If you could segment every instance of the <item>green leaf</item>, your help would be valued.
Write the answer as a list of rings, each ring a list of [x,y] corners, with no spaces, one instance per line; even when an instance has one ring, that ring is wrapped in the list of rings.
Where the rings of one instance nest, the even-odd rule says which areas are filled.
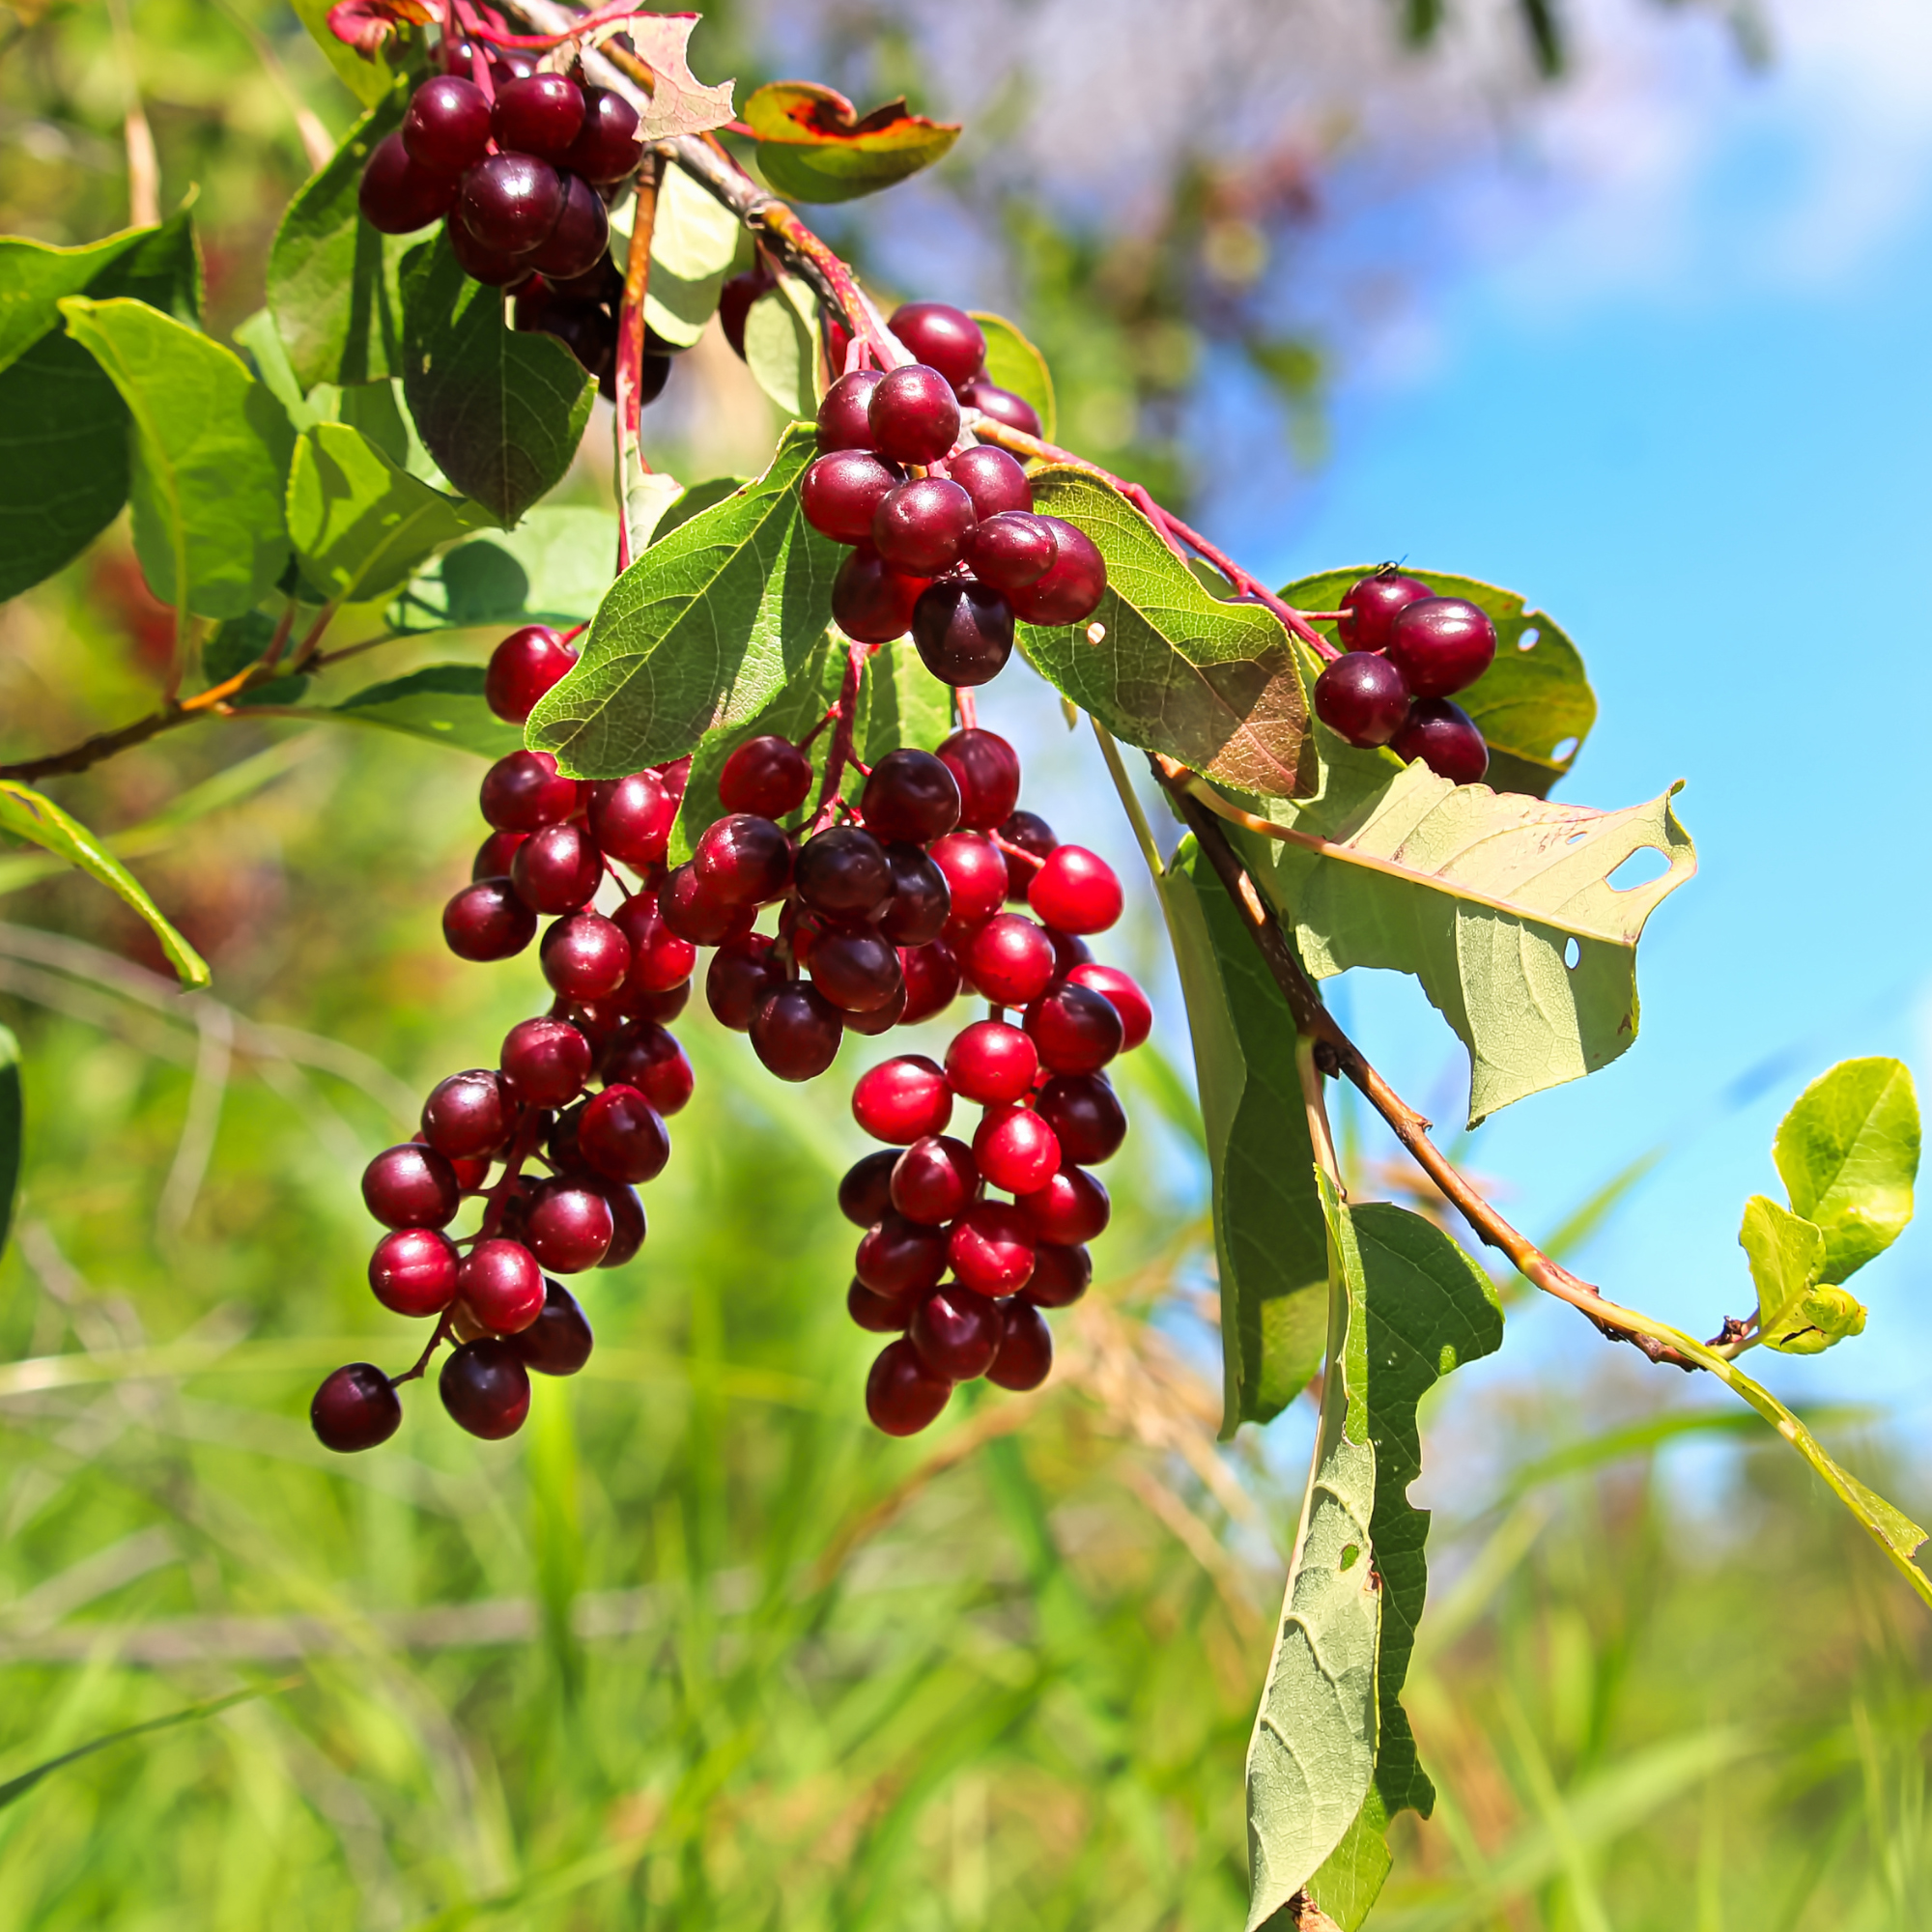
[[[24,1116],[19,1045],[14,1034],[0,1024],[0,1254],[4,1254],[14,1216],[24,1148]]]
[[[370,725],[450,746],[494,760],[522,748],[522,732],[491,714],[484,697],[485,668],[469,664],[450,664],[429,667],[397,679],[367,687],[332,708],[315,708],[305,715],[335,722]]]
[[[444,234],[418,246],[404,264],[405,396],[423,443],[453,485],[509,526],[563,477],[574,456],[595,399],[596,385],[570,351],[550,334],[512,331],[505,323],[501,292],[471,281],[457,264]]]
[[[905,746],[931,752],[952,729],[952,691],[933,677],[911,646],[903,641],[876,649],[867,664],[861,683],[854,730],[860,759],[868,767],[892,751]]]
[[[1821,1227],[1826,1244],[1821,1278],[1839,1283],[1890,1245],[1911,1219],[1921,1129],[1911,1074],[1900,1062],[1883,1057],[1841,1062],[1810,1084],[1781,1122],[1775,1140],[1774,1157],[1795,1211]]]
[[[1327,1326],[1328,1238],[1314,1178],[1315,1155],[1295,1065],[1294,1019],[1219,880],[1189,838],[1171,860],[1159,885],[1188,1013],[1212,1186],[1213,1222],[1219,1270],[1224,1375],[1224,1439],[1243,1421],[1266,1422],[1290,1403],[1321,1368]]]
[[[850,100],[830,88],[807,82],[781,81],[757,89],[746,102],[740,119],[758,140],[759,169],[777,192],[806,202],[836,203],[887,188],[942,159],[959,135],[960,128],[909,114],[903,99],[891,101],[861,118]]]
[[[382,99],[395,83],[392,71],[381,56],[367,60],[333,35],[327,22],[332,0],[290,0],[291,6],[344,84],[365,105]]]
[[[717,308],[723,283],[733,268],[743,232],[737,215],[678,168],[668,169],[660,186],[652,229],[650,274],[646,291],[645,321],[667,342],[681,348],[695,344]],[[613,216],[614,255],[620,267],[626,264],[636,202],[629,202]]]
[[[473,506],[437,492],[401,469],[358,431],[344,424],[322,423],[304,433],[298,445],[288,487],[288,526],[306,579],[340,603],[370,600],[400,584],[433,552],[474,529],[485,519]]]
[[[1300,671],[1281,623],[1261,607],[1215,599],[1120,493],[1088,472],[1052,466],[1032,477],[1036,508],[1074,523],[1095,542],[1106,562],[1109,584],[1091,621],[1076,626],[1018,628],[1025,654],[1050,682],[1119,738],[1170,755],[1235,785],[1286,796],[1297,789],[1308,717]]]
[[[1597,702],[1577,648],[1564,631],[1543,611],[1528,610],[1520,594],[1479,581],[1435,571],[1405,569],[1440,594],[1463,597],[1485,609],[1495,624],[1499,649],[1491,669],[1455,699],[1477,723],[1491,748],[1490,786],[1543,798],[1571,768],[1596,720]],[[1335,610],[1348,587],[1378,566],[1326,572],[1287,584],[1280,593],[1286,602],[1307,611]]]
[[[1812,1326],[1796,1313],[1806,1295],[1819,1281],[1825,1264],[1826,1245],[1823,1230],[1760,1194],[1747,1202],[1738,1239],[1746,1251],[1758,1296],[1760,1338],[1778,1351],[1813,1352],[1825,1343],[1807,1346],[1803,1339]]]
[[[53,853],[112,890],[150,926],[184,984],[191,988],[207,986],[212,976],[206,963],[163,916],[135,878],[89,830],[42,794],[16,781],[0,781],[0,829]]]
[[[105,370],[134,421],[129,485],[135,549],[148,583],[158,598],[201,616],[237,616],[260,601],[280,577],[290,554],[282,503],[291,432],[285,413],[266,386],[254,380],[234,353],[139,300],[68,298],[60,303],[71,332]]]
[[[743,489],[750,479],[742,476],[728,475],[705,480],[688,487],[668,506],[653,527],[651,541],[658,541],[701,511]]]
[[[1019,395],[1032,406],[1040,421],[1042,440],[1057,441],[1057,401],[1050,370],[1043,354],[1009,320],[992,312],[969,311],[985,335],[987,350],[984,373],[995,384]]]
[[[815,298],[796,278],[783,277],[778,286],[756,299],[747,314],[744,334],[746,362],[762,390],[792,419],[813,418],[819,403],[815,375],[822,366]]]
[[[232,330],[234,340],[249,354],[255,376],[268,387],[281,405],[295,432],[305,431],[326,418],[305,394],[293,370],[272,316],[266,308],[254,312]],[[318,393],[327,397],[331,391],[325,385]]]
[[[1636,1034],[1635,945],[1650,912],[1696,870],[1694,849],[1670,806],[1677,787],[1642,805],[1606,812],[1452,783],[1385,752],[1356,752],[1318,723],[1319,787],[1310,799],[1266,801],[1266,816],[1290,835],[1282,840],[1230,827],[1262,886],[1285,916],[1309,973],[1321,980],[1356,965],[1412,973],[1470,1052],[1470,1123],[1513,1101],[1593,1071],[1624,1053]],[[1628,858],[1645,850],[1662,854],[1668,868],[1648,883],[1619,889],[1607,882]]]
[[[574,623],[590,619],[611,586],[615,545],[615,520],[611,512],[584,507],[542,506],[530,512],[512,531],[493,531],[465,540],[417,576],[397,607],[398,628],[457,629],[545,621]]]
[[[526,743],[554,753],[566,774],[582,778],[613,778],[694,752],[707,732],[733,727],[755,715],[781,690],[818,642],[830,618],[830,585],[844,551],[808,526],[799,508],[799,478],[815,452],[814,431],[808,423],[788,429],[766,473],[756,481],[694,517],[649,547],[612,586],[596,614],[577,667],[539,702],[527,724]]]
[[[376,144],[400,126],[411,94],[408,85],[386,80],[374,105],[349,131],[333,157],[299,189],[285,212],[269,253],[266,300],[298,383],[304,391],[322,383],[359,384],[401,373],[400,264],[415,238],[383,236],[361,218],[356,197],[363,166]],[[357,62],[362,71],[384,75],[387,71]]]
[[[101,299],[123,297],[144,301],[185,322],[199,318],[200,271],[190,218],[185,211],[156,227],[127,230],[89,245],[59,247],[16,237],[0,237],[0,371],[6,370],[41,339],[61,327],[60,300],[68,296],[86,295]]]

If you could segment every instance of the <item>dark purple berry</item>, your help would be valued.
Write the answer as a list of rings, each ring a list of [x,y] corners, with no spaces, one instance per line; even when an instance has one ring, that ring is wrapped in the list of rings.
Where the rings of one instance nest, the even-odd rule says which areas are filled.
[[[1404,725],[1391,742],[1391,749],[1406,761],[1422,760],[1432,772],[1459,785],[1482,782],[1489,766],[1488,746],[1479,728],[1463,710],[1446,697],[1415,699]]]
[[[968,493],[978,517],[982,521],[1007,512],[1031,512],[1034,496],[1025,470],[1019,462],[1006,451],[990,444],[975,444],[949,459],[946,473]]]
[[[913,639],[923,661],[936,678],[954,687],[973,687],[988,682],[1004,668],[1012,650],[1014,607],[1002,592],[970,580],[935,582],[919,599],[913,614]]]
[[[593,1339],[589,1325],[577,1299],[557,1280],[545,1279],[545,1304],[536,1321],[510,1339],[510,1346],[526,1369],[553,1377],[571,1376],[582,1370],[592,1352]]]
[[[1496,651],[1496,633],[1489,614],[1467,600],[1455,597],[1428,597],[1409,604],[1398,614],[1387,649],[1388,660],[1401,670],[1411,694],[1420,698],[1451,696],[1471,685],[1491,667]]]
[[[400,131],[411,159],[423,169],[453,179],[485,157],[491,134],[491,105],[482,89],[467,78],[444,74],[426,81],[412,96]]]
[[[1315,684],[1314,702],[1317,717],[1355,747],[1367,749],[1387,745],[1400,729],[1408,713],[1410,695],[1402,671],[1387,656],[1355,649],[1327,664]]]
[[[448,1414],[468,1433],[492,1441],[516,1434],[527,1415],[531,1391],[527,1372],[511,1343],[491,1335],[461,1344],[444,1362],[439,1379],[439,1391]]]
[[[621,181],[637,167],[642,155],[638,136],[639,115],[630,102],[610,90],[590,88],[583,90],[583,117],[580,130],[568,149],[558,158],[563,167],[591,184],[602,185]]]
[[[838,1010],[814,988],[797,981],[775,987],[763,998],[749,1029],[753,1048],[763,1065],[779,1078],[794,1082],[810,1080],[824,1072],[836,1059],[843,1030]]]
[[[582,90],[565,74],[545,72],[513,79],[497,88],[491,128],[498,146],[507,154],[537,156],[552,160],[559,159],[576,140],[586,117]]]
[[[867,412],[874,445],[882,455],[897,462],[930,464],[945,458],[957,439],[960,425],[959,406],[952,385],[938,370],[918,363],[891,371],[873,387]]]
[[[1339,607],[1343,614],[1336,621],[1340,640],[1351,651],[1384,651],[1391,640],[1397,616],[1409,604],[1434,594],[1427,584],[1387,568],[1356,582],[1342,596]]]
[[[310,1407],[311,1426],[320,1442],[333,1451],[348,1453],[374,1447],[392,1436],[401,1422],[401,1404],[387,1376],[367,1362],[345,1365],[330,1374],[317,1391]]]
[[[871,451],[875,448],[868,413],[871,393],[882,379],[883,372],[871,368],[843,375],[830,386],[817,413],[817,447],[822,451],[852,449]]]
[[[473,240],[498,255],[526,256],[544,242],[556,223],[564,204],[564,183],[556,168],[528,155],[505,153],[492,156],[468,171],[461,180],[457,204],[458,216]]]
[[[448,213],[457,197],[454,181],[421,166],[412,159],[399,133],[391,133],[377,145],[363,170],[358,188],[358,206],[364,219],[383,234],[409,234],[427,226]]]
[[[835,578],[832,594],[832,615],[845,635],[859,642],[889,643],[904,636],[911,626],[917,602],[931,582],[928,578],[905,575],[887,566],[874,550],[862,546],[844,560]]]
[[[967,313],[945,303],[918,301],[899,305],[889,319],[888,327],[919,363],[935,369],[956,389],[972,382],[980,373],[986,357],[986,342],[980,327]]]

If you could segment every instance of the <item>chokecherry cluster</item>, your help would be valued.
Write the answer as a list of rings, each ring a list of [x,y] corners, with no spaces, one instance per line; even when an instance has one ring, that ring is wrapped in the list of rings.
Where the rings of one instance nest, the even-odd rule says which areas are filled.
[[[818,455],[802,479],[802,513],[816,530],[854,549],[834,581],[832,614],[849,638],[877,645],[910,635],[932,675],[954,687],[982,685],[1001,671],[1012,650],[1014,617],[1044,625],[1075,624],[1091,615],[1105,589],[1105,563],[1089,536],[1062,519],[1034,512],[1031,483],[1019,462],[989,442],[960,447],[961,401],[1008,420],[1028,406],[985,381],[985,337],[971,316],[942,303],[905,303],[892,315],[889,327],[919,361],[891,371],[853,369],[831,385],[817,415]]]
[[[1420,759],[1433,771],[1458,784],[1476,784],[1487,773],[1490,753],[1479,727],[1451,697],[1475,682],[1493,663],[1497,641],[1493,622],[1478,606],[1461,597],[1435,595],[1428,584],[1387,566],[1353,584],[1343,596],[1336,629],[1349,650],[1329,663],[1315,684],[1316,716],[1351,744],[1364,749],[1387,746],[1406,761]]]

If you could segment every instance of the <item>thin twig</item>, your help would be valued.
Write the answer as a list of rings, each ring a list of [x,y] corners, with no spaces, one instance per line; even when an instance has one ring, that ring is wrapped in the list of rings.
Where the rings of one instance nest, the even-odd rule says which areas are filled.
[[[129,225],[138,228],[157,226],[160,219],[158,156],[154,137],[141,101],[135,44],[126,0],[109,0],[109,15],[126,95],[124,132],[128,158]]]
[[[645,340],[645,312],[658,194],[665,167],[662,156],[648,156],[637,183],[635,211],[615,353],[614,469],[619,513],[617,572],[620,576],[632,562],[632,479],[648,469],[640,449],[641,370]]]

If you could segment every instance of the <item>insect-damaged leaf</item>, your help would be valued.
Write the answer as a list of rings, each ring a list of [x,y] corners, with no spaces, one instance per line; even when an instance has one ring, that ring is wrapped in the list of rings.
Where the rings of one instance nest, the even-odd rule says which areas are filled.
[[[653,85],[648,102],[641,107],[639,139],[645,144],[722,128],[733,118],[733,82],[708,87],[698,82],[688,65],[688,43],[699,16],[694,13],[667,14],[640,13],[604,23],[592,37],[593,44],[619,33],[628,37],[633,53],[652,70]]]
[[[903,99],[891,101],[861,118],[851,100],[830,88],[809,82],[779,81],[757,89],[747,102],[741,120],[759,141],[757,163],[776,191],[806,202],[830,203],[855,198],[893,185],[941,159],[958,138],[959,125],[937,123],[909,113]]]

